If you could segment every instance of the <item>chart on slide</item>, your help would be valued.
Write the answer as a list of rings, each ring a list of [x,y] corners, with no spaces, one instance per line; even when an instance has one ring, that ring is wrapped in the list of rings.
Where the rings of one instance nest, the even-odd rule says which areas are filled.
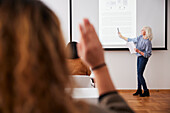
[[[136,37],[136,0],[99,0],[99,37],[101,42],[104,47],[104,48],[108,48],[117,46],[118,47],[126,44],[127,43],[123,40],[119,38],[117,28],[119,28],[119,30],[122,34],[124,36],[128,37],[132,37],[132,38]]]

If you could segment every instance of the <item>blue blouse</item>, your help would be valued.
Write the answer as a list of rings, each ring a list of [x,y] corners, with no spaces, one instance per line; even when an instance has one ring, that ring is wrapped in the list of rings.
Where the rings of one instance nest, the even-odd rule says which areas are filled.
[[[132,41],[136,44],[136,48],[140,50],[142,52],[144,52],[144,56],[145,58],[149,58],[152,54],[152,44],[150,40],[148,39],[143,39],[143,35],[138,36],[140,37],[134,38],[128,38],[128,42]],[[137,53],[135,54],[138,56],[143,56],[141,54]]]

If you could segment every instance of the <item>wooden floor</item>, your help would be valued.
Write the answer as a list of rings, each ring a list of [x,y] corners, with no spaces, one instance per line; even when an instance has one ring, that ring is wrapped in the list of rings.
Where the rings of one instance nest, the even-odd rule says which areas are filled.
[[[132,109],[137,113],[170,113],[170,90],[150,90],[150,92],[151,96],[149,97],[143,97],[135,96],[131,95],[136,91],[134,90],[120,90],[118,91],[120,95],[124,98]]]

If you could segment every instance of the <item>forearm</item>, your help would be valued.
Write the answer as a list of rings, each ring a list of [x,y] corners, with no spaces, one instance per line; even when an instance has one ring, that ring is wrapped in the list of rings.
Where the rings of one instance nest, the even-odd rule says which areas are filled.
[[[143,56],[144,56],[144,52],[143,52],[139,50],[138,53],[142,55]]]
[[[128,38],[123,36],[121,36],[121,38],[127,41],[128,41]]]
[[[105,66],[103,67],[93,71],[95,75],[95,81],[96,81],[99,93],[99,95],[105,94],[105,93],[113,91],[117,91],[116,90],[113,84],[108,71],[107,66]]]

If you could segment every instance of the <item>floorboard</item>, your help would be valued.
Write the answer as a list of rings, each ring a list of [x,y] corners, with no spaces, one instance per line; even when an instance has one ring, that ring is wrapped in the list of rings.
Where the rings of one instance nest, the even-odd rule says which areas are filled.
[[[143,97],[135,96],[131,95],[136,91],[134,90],[118,90],[119,94],[124,98],[132,109],[137,113],[170,113],[170,90],[150,90],[150,97]]]

